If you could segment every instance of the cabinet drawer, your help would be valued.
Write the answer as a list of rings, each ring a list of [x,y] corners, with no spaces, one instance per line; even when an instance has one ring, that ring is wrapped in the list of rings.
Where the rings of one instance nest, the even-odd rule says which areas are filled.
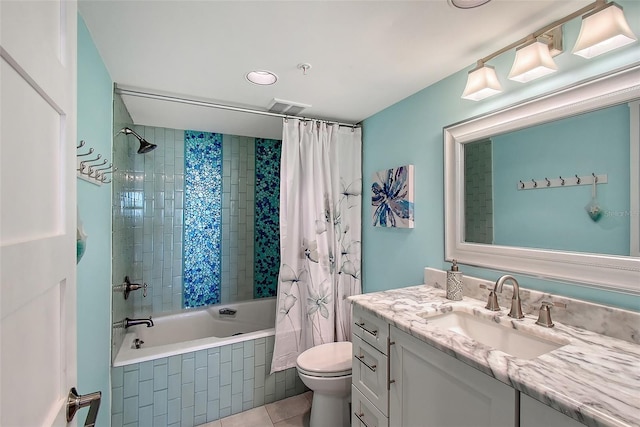
[[[354,324],[352,327],[353,334],[378,349],[382,353],[387,354],[388,350],[387,348],[389,333],[389,324],[385,321],[370,314],[365,312],[357,306],[354,306],[353,313],[353,318]]]
[[[353,384],[352,386],[352,412],[351,416],[352,420],[351,425],[353,427],[388,427],[388,418],[381,412],[365,397],[359,391]]]
[[[388,415],[388,357],[358,337],[354,335],[352,344],[354,355],[352,369],[352,381],[354,386],[372,403],[385,415]]]

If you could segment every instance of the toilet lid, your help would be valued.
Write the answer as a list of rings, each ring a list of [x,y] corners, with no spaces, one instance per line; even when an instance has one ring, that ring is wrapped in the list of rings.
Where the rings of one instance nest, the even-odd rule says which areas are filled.
[[[318,345],[307,350],[298,356],[297,361],[298,370],[304,374],[312,376],[329,376],[333,377],[338,376],[350,375],[352,368],[352,342],[335,342]]]

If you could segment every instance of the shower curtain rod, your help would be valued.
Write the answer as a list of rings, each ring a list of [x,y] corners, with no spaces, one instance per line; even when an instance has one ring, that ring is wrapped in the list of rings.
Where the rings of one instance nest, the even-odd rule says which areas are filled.
[[[355,128],[360,126],[360,124],[345,123],[328,120],[317,119],[299,116],[295,116],[258,110],[227,105],[210,102],[191,99],[176,96],[164,95],[136,89],[127,89],[116,86],[115,92],[119,94],[166,101],[186,104],[191,105],[232,111],[289,119],[299,119],[305,121],[316,120],[328,123],[333,123],[341,126]]]

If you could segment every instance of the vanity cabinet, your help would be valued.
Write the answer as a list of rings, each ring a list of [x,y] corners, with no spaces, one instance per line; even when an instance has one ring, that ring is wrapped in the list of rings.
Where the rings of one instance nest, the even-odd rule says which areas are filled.
[[[353,317],[354,323],[352,337],[353,351],[352,374],[352,427],[388,427],[389,401],[389,324],[383,320],[365,312],[356,306],[353,311]]]
[[[497,426],[512,427],[517,424],[517,391],[439,350],[394,327],[390,327],[390,376],[391,380],[389,396],[389,426],[424,427],[464,427]]]
[[[526,395],[521,393],[520,406],[520,427],[538,427],[543,426],[566,427],[584,427],[582,424],[570,417]]]

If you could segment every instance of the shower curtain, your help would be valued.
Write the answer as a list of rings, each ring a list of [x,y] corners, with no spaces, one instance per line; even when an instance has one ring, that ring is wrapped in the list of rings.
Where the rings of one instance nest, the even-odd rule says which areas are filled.
[[[296,119],[284,119],[281,162],[280,203],[280,229],[281,261],[278,283],[278,300],[275,341],[271,373],[296,366],[296,357],[306,349],[324,343],[350,340],[351,307],[346,297],[361,293],[360,273],[361,269],[361,213],[362,183],[361,160],[361,129],[340,126],[320,121],[308,121]]]

